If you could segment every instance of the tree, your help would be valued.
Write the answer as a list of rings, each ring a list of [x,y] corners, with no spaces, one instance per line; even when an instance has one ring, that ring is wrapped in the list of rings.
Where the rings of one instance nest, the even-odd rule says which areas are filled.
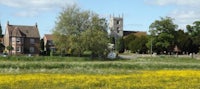
[[[2,44],[4,43],[0,43],[0,53],[4,53],[3,52],[5,48],[6,47]]]
[[[0,25],[0,37],[4,36],[2,35],[2,31],[1,22]]]
[[[126,50],[130,50],[129,45],[131,42],[132,41],[136,39],[136,36],[134,34],[130,34],[130,35],[124,37],[124,45]]]
[[[40,41],[40,51],[43,56],[44,53],[44,40],[42,38]]]
[[[186,26],[188,34],[192,37],[191,38],[193,45],[192,43],[193,48],[191,49],[194,49],[190,51],[197,53],[198,52],[199,52],[200,42],[199,38],[200,40],[200,34],[199,36],[200,32],[200,21],[195,21],[192,26],[190,25],[188,25]]]
[[[173,23],[173,19],[169,17],[168,17],[163,18],[162,16],[160,20],[158,20],[154,21],[149,27],[150,31],[153,41],[153,45],[155,49],[154,51],[158,52],[158,53],[166,51],[168,52],[172,52],[175,46],[175,39],[174,41],[175,35],[175,30],[176,30],[178,26],[177,25]],[[151,41],[148,43],[151,43],[152,40],[148,40]]]
[[[106,34],[102,31],[95,29],[91,30],[87,30],[84,32],[83,33],[83,37],[85,38],[84,42],[85,40],[84,44],[87,50],[91,52],[91,57],[98,57],[96,56],[101,57],[105,57],[107,49],[108,44],[106,43],[108,43],[108,39],[107,34]]]
[[[83,45],[86,49],[87,51],[91,51],[91,57],[95,57],[96,56],[101,57],[105,57],[106,53],[105,53],[107,50],[109,39],[108,40],[107,29],[107,24],[105,19],[99,18],[97,14],[92,14],[91,17],[91,21],[89,26],[87,30],[81,33],[81,37],[83,41]]]
[[[190,48],[188,47],[192,46],[191,43],[193,42],[190,42],[191,37],[186,33],[182,30],[178,30],[177,32],[176,30],[175,41],[176,39],[175,43],[177,47],[178,47],[181,52],[190,52]]]
[[[83,46],[82,48],[82,38],[80,37],[81,35],[80,33],[87,29],[89,24],[90,11],[82,11],[75,5],[64,9],[60,14],[56,23],[56,25],[53,31],[54,38],[55,42],[55,44],[62,54],[63,53],[76,54],[80,55],[83,54],[84,49],[85,50]]]
[[[119,53],[123,53],[125,48],[124,44],[124,40],[121,36],[121,38],[118,38],[116,43],[117,47],[116,48],[118,49],[116,49]]]
[[[44,50],[44,40],[42,38],[40,41],[40,49],[43,50]]]
[[[9,52],[10,55],[11,53],[11,52],[14,48],[11,46],[7,46],[6,48]]]
[[[146,36],[142,36],[140,37],[136,37],[135,40],[131,41],[129,45],[128,45],[131,51],[134,52],[143,53],[147,53],[147,49],[148,51],[146,44],[148,41],[148,40]]]
[[[65,9],[61,12],[57,22],[56,21],[56,26],[53,32],[55,43],[55,44],[59,50],[60,49],[61,52],[65,52],[76,55],[80,56],[86,51],[90,51],[92,57],[96,56],[100,56],[103,55],[106,50],[108,43],[107,28],[107,24],[105,19],[101,18],[96,14],[92,12],[88,11],[83,11],[79,8],[77,6],[73,6]]]

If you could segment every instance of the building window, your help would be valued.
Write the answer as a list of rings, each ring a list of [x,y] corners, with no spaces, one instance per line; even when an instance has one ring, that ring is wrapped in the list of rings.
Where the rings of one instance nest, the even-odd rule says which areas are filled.
[[[15,38],[13,36],[12,38],[12,42],[15,42]]]
[[[19,52],[21,52],[21,48],[20,47],[16,47],[16,51]]]
[[[21,39],[20,41],[20,38],[16,38],[16,42],[19,43],[20,43]]]
[[[52,40],[49,40],[48,43],[49,46],[53,46],[54,44]]]
[[[34,47],[30,47],[30,49],[29,47],[30,53],[34,53]]]
[[[117,27],[117,33],[121,32],[120,31],[119,27]]]
[[[35,40],[34,39],[30,39],[30,44],[34,44],[35,42]]]
[[[120,21],[118,19],[117,22],[118,26],[120,23]]]

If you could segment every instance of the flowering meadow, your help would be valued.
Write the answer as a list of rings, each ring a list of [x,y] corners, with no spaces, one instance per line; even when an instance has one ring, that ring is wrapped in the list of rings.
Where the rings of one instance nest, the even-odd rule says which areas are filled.
[[[156,71],[139,71],[135,73],[129,74],[120,74],[112,75],[114,74],[109,75],[109,74],[104,75],[92,74],[46,74],[42,73],[28,74],[11,74],[5,75],[7,74],[1,74],[0,77],[0,89],[199,89],[200,87],[200,71],[190,70],[160,70]]]
[[[127,60],[117,60],[113,61],[113,60],[108,61],[94,60],[90,60],[82,58],[75,58],[71,57],[71,58],[64,57],[60,58],[58,57],[54,58],[42,57],[36,57],[32,58],[26,57],[21,58],[15,57],[11,57],[6,59],[4,58],[0,59],[0,89],[200,89],[200,60],[188,58],[176,58],[172,57],[160,58],[161,57],[153,58],[139,58]]]

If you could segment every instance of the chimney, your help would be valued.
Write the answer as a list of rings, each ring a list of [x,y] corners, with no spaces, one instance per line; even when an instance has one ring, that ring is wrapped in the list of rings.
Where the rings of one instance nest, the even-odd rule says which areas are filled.
[[[2,30],[1,23],[0,21],[0,30]]]
[[[38,26],[36,21],[35,25],[36,29]]]
[[[7,27],[9,25],[9,21],[7,21]]]

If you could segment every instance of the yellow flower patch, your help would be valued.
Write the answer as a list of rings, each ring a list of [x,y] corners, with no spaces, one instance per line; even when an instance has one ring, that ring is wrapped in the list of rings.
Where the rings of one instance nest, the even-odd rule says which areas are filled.
[[[119,74],[113,75],[115,74],[109,75],[110,74],[105,75],[91,74],[39,74],[7,74],[9,75],[4,74],[0,74],[0,89],[200,89],[200,71],[196,70],[159,70],[155,71],[138,71],[137,73],[127,74]]]

